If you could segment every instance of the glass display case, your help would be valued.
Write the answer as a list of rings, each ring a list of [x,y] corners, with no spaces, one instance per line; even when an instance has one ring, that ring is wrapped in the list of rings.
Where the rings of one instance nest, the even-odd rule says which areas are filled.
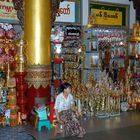
[[[130,69],[132,73],[132,77],[136,78],[140,78],[140,42],[138,41],[133,41],[129,40],[128,45],[128,51],[129,65]]]
[[[126,53],[126,41],[127,35],[126,37],[127,31],[125,28],[113,27],[93,27],[89,28],[85,27],[84,30],[84,37],[83,37],[85,41],[84,41],[86,45],[85,60],[84,64],[83,77],[85,83],[86,81],[86,76],[89,70],[89,74],[92,71],[94,74],[94,80],[97,81],[99,76],[96,75],[99,75],[101,71],[106,70],[112,78],[114,82],[119,79],[122,79],[122,68],[123,70],[125,69]]]

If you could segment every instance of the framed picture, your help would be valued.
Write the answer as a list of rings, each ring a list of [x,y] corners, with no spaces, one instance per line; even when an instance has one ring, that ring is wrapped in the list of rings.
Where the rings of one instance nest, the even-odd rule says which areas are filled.
[[[93,67],[97,67],[98,66],[98,62],[99,56],[97,55],[91,55],[90,58],[90,66]]]
[[[89,43],[89,51],[97,51],[97,42],[93,40],[90,40]]]
[[[128,50],[129,48],[128,52],[130,56],[135,56],[135,45],[131,43],[129,43],[129,45]]]
[[[85,60],[85,65],[84,63],[85,67],[86,68],[98,67],[99,54],[97,53],[86,53]]]

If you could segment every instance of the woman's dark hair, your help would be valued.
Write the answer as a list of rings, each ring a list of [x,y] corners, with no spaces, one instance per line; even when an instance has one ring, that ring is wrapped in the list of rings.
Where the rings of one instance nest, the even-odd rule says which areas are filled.
[[[65,91],[63,90],[68,88],[71,87],[71,84],[67,83],[66,81],[65,83],[61,84],[61,92]]]

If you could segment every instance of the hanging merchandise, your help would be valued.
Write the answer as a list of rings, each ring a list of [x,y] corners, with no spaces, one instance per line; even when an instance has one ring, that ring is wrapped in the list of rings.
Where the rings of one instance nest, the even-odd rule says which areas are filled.
[[[81,36],[82,32],[81,31],[81,26],[75,25],[67,25],[65,28],[65,35],[63,45],[62,51],[62,55],[64,60],[63,67],[63,71],[64,75],[63,76],[64,80],[71,83],[72,82],[73,86],[76,82],[77,84],[81,82],[81,63],[83,59],[83,54],[84,46],[82,45]],[[75,77],[76,79],[73,78]]]

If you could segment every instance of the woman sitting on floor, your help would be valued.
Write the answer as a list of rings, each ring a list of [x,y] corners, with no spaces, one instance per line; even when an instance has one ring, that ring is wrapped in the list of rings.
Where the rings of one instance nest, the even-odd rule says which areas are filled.
[[[73,97],[71,93],[71,85],[69,83],[66,83],[62,84],[62,93],[60,93],[56,98],[55,105],[54,109],[55,107],[55,111],[57,118],[57,120],[63,125],[64,129],[64,136],[74,136],[81,137],[81,138],[85,135],[85,131],[80,124],[78,118],[79,114],[76,110],[75,112],[74,105],[74,101]]]

